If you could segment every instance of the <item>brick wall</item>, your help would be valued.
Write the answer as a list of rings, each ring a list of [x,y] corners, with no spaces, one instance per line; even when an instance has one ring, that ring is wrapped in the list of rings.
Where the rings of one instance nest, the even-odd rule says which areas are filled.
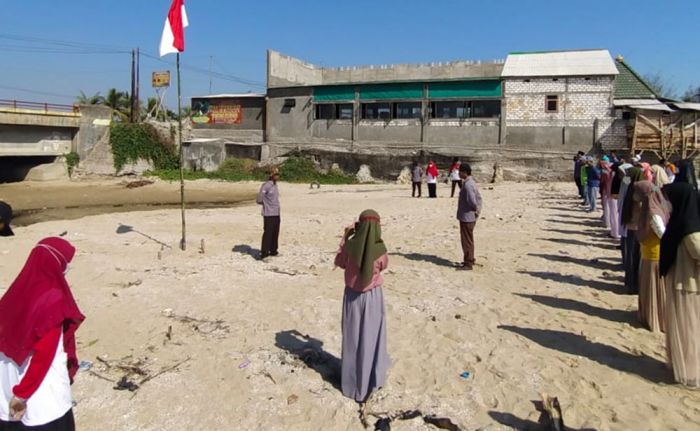
[[[506,114],[507,126],[519,126],[542,127],[548,126],[561,127],[593,127],[596,121],[606,121],[612,123],[612,96],[614,89],[614,81],[612,77],[592,77],[587,79],[582,78],[552,78],[508,79],[505,84]],[[555,113],[546,113],[545,108],[546,95],[559,95],[559,110]]]

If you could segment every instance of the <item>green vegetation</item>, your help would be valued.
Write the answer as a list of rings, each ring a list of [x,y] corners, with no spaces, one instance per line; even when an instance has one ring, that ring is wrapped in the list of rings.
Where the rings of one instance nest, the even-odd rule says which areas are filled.
[[[306,183],[317,182],[323,184],[352,184],[356,182],[353,176],[337,170],[332,170],[327,173],[320,172],[312,161],[301,156],[291,156],[280,167],[281,181],[296,183]],[[210,179],[226,181],[265,181],[268,177],[268,168],[258,168],[255,161],[247,159],[227,158],[222,164],[217,171],[212,172],[196,171],[185,171],[185,179],[189,180],[204,179]],[[149,174],[167,181],[174,181],[179,180],[179,169],[157,169]]]
[[[126,163],[136,162],[140,159],[151,161],[156,170],[177,170],[179,166],[178,156],[175,152],[173,142],[164,140],[153,126],[147,123],[114,123],[111,128],[111,135],[110,139],[114,158],[114,166],[117,171],[121,170]]]
[[[75,152],[71,152],[64,154],[64,156],[68,170],[68,174],[70,178],[71,177],[74,169],[79,163],[80,159],[79,154]]]

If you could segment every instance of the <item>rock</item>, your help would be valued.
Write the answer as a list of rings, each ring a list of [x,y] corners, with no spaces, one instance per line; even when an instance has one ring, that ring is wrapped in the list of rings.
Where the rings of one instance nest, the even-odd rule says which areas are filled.
[[[31,168],[27,174],[25,180],[32,181],[49,181],[69,179],[67,167],[64,162],[54,162],[56,163],[42,164]]]
[[[338,163],[333,163],[331,166],[330,171],[342,171]]]
[[[503,182],[504,180],[504,175],[503,170],[500,164],[501,163],[495,162],[493,168],[493,174],[491,182],[494,183]]]
[[[363,164],[358,171],[356,175],[356,179],[357,179],[359,183],[372,183],[375,181],[371,174],[370,166]]]
[[[397,178],[396,183],[399,184],[405,185],[407,184],[411,184],[411,172],[409,168],[408,167],[404,167],[401,172]]]

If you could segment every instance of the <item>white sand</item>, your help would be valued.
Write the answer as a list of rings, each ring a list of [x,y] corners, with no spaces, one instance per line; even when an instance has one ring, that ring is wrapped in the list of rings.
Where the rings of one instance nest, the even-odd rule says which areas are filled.
[[[510,184],[483,186],[484,218],[476,227],[477,259],[482,266],[472,273],[457,272],[447,265],[460,259],[459,233],[454,216],[457,199],[449,199],[447,186],[440,185],[438,199],[411,199],[405,186],[326,186],[310,192],[308,186],[281,184],[282,210],[281,256],[263,264],[245,253],[246,247],[259,248],[262,222],[258,206],[188,211],[189,250],[164,250],[157,259],[161,246],[136,233],[115,234],[121,222],[175,247],[179,240],[180,212],[173,210],[102,215],[71,221],[43,223],[17,229],[17,237],[0,241],[0,286],[12,282],[33,244],[42,237],[68,231],[67,237],[79,250],[68,278],[87,320],[78,333],[79,357],[95,362],[93,370],[107,378],[121,378],[122,372],[104,367],[95,357],[141,359],[151,374],[189,357],[190,361],[145,383],[136,394],[112,390],[113,384],[81,371],[74,386],[77,423],[82,430],[251,430],[361,430],[356,404],[289,352],[301,349],[305,342],[288,331],[297,331],[321,341],[302,354],[322,371],[327,370],[329,355],[339,357],[342,271],[333,269],[332,262],[342,229],[365,208],[374,208],[383,216],[383,235],[391,254],[385,283],[389,348],[393,363],[387,385],[369,409],[376,412],[415,409],[450,418],[465,429],[524,429],[539,417],[531,402],[541,391],[560,397],[567,426],[602,430],[693,429],[700,427],[700,394],[673,384],[664,365],[663,337],[639,328],[636,322],[636,297],[620,295],[619,251],[604,236],[595,217],[582,212],[571,197],[572,185]],[[185,323],[169,317],[168,308],[174,315],[225,321],[224,328],[205,323]],[[392,423],[393,430],[434,430],[418,420]],[[205,254],[198,253],[200,239],[205,239]],[[473,374],[466,381],[459,376],[465,369]],[[171,341],[164,336],[171,325]]]

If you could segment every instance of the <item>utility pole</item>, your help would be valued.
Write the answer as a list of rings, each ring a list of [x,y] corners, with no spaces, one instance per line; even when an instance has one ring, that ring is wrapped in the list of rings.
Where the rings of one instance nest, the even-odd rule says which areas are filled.
[[[212,68],[213,56],[210,56],[209,71],[209,95],[213,94],[212,93]]]
[[[136,86],[135,82],[136,76],[136,51],[132,48],[131,65],[131,85],[130,94],[131,98],[130,115],[129,119],[132,124],[135,120],[135,110],[134,106]]]
[[[137,46],[136,51],[136,61],[135,80],[135,84],[134,101],[135,111],[134,120],[139,123],[140,119],[140,60],[140,50]]]

